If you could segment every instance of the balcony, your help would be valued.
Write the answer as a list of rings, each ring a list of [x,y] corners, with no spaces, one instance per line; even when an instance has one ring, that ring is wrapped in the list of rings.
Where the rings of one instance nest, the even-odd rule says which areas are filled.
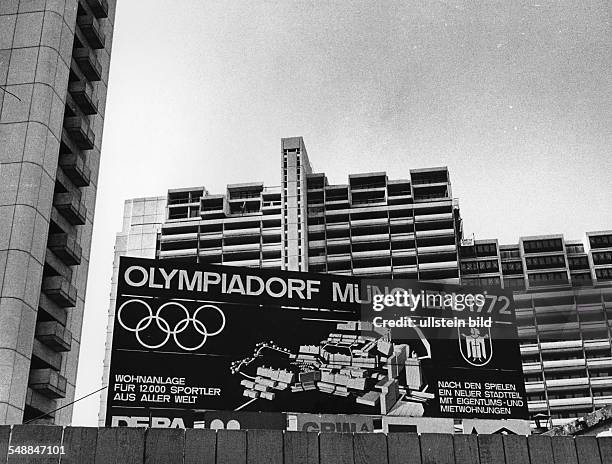
[[[259,227],[251,227],[253,228],[235,229],[225,229],[224,232],[224,236],[227,237],[245,235],[260,235],[261,233],[261,228]]]
[[[261,267],[264,268],[276,268],[280,269],[282,265],[282,260],[280,259],[263,259],[261,263]]]
[[[77,265],[81,263],[82,253],[82,248],[76,241],[75,237],[66,233],[60,233],[56,234],[50,234],[48,240],[47,247],[68,266]]]
[[[309,256],[309,257],[308,261],[310,265],[315,264],[324,264],[326,261],[326,256],[324,255],[320,255],[322,256]]]
[[[37,339],[57,352],[62,352],[69,351],[71,348],[72,334],[68,329],[56,321],[37,322],[35,335]]]
[[[392,255],[389,249],[384,249],[382,250],[375,250],[357,251],[353,251],[352,255],[353,259],[388,258]]]
[[[61,307],[75,307],[77,300],[77,290],[64,276],[52,276],[43,278],[42,290],[49,298]]]
[[[223,204],[212,206],[205,206],[205,203],[202,203],[200,210],[200,216],[203,218],[209,219],[222,218],[226,216],[225,210]]]
[[[91,128],[88,120],[83,117],[77,116],[67,117],[64,120],[64,127],[69,136],[79,149],[89,150],[94,148],[95,134]]]
[[[30,370],[29,387],[33,390],[37,391],[50,398],[64,398],[66,393],[67,380],[57,372],[51,369],[34,369]]]
[[[63,217],[73,225],[84,225],[86,221],[86,213],[87,211],[85,205],[81,202],[80,194],[67,192],[65,193],[58,193],[54,195],[53,204]]]
[[[102,76],[102,66],[96,57],[93,51],[86,48],[77,48],[73,50],[73,57],[82,72],[89,81],[100,81]]]
[[[98,18],[108,18],[108,5],[107,0],[86,0],[87,5],[89,6],[93,14]]]
[[[164,250],[159,252],[158,257],[162,259],[166,258],[183,258],[190,257],[194,258],[197,256],[198,252],[197,248],[188,248],[190,249],[168,250]]]
[[[453,220],[453,214],[451,213],[426,214],[420,213],[419,210],[415,210],[415,222],[441,221],[449,221]]]
[[[66,153],[60,155],[59,164],[66,175],[73,183],[76,187],[85,187],[90,185],[91,177],[91,171],[84,158],[81,153]]]
[[[355,207],[360,207],[380,205],[386,205],[386,198],[381,196],[381,197],[366,198],[362,197],[358,197],[354,194],[352,197],[351,205]]]
[[[425,263],[419,262],[419,270],[438,270],[453,269],[453,270],[457,268],[457,261],[445,261],[443,262],[437,262]]]
[[[442,228],[444,229],[416,230],[416,234],[419,239],[426,237],[452,236],[454,236],[455,232],[452,228]]]
[[[260,263],[261,263],[260,259],[250,259],[240,260],[227,259],[224,257],[223,261],[223,265],[232,266],[256,267],[260,267]]]
[[[160,238],[161,242],[172,242],[191,241],[195,240],[199,237],[197,232],[191,232],[193,233],[172,234],[162,235]]]
[[[259,252],[260,248],[259,242],[255,243],[237,244],[230,245],[224,244],[223,248],[223,252],[226,253],[245,251]]]
[[[351,186],[351,190],[352,192],[359,191],[364,191],[368,192],[373,191],[382,191],[386,190],[386,186],[384,182],[379,182],[377,183],[369,183],[358,185],[353,185]]]
[[[68,91],[77,105],[78,105],[82,112],[87,115],[92,115],[98,113],[98,100],[94,95],[93,87],[89,82],[83,81],[75,81],[69,83]]]
[[[351,219],[351,226],[355,227],[373,225],[384,225],[388,224],[389,220],[385,217],[381,218],[358,219]]]
[[[391,266],[373,266],[371,267],[355,267],[353,270],[353,274],[356,276],[372,275],[387,274],[391,274]]]
[[[103,49],[105,45],[105,35],[101,30],[98,21],[94,16],[88,15],[77,16],[77,23],[80,29],[87,40],[91,48],[96,49]]]
[[[25,403],[27,407],[36,413],[34,414],[41,417],[31,424],[50,425],[54,425],[55,421],[55,411],[57,407],[57,403],[55,399],[49,398],[41,393],[30,388],[27,387]]]
[[[397,265],[393,264],[393,270],[394,274],[412,274],[416,275],[418,271],[417,265]]]

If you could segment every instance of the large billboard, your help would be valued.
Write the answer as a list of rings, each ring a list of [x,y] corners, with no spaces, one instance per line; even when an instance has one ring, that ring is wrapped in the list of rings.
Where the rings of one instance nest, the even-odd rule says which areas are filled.
[[[409,281],[365,281],[350,277],[259,269],[204,265],[122,257],[120,262],[107,405],[106,425],[141,425],[147,421],[165,426],[198,425],[204,411],[276,412],[470,418],[527,418],[527,409],[511,292]]]

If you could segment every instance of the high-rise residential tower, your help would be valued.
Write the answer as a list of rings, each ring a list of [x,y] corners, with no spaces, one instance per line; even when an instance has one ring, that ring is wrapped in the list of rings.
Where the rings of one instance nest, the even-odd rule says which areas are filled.
[[[43,416],[38,422],[69,424],[73,407],[61,407],[72,402],[74,395],[96,193],[116,0],[1,0],[0,8],[0,423],[18,423]]]

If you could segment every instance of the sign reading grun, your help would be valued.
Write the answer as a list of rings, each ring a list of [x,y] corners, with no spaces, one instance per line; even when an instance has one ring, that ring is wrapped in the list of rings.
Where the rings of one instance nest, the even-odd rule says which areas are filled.
[[[350,277],[247,268],[193,264],[123,257],[120,261],[108,394],[106,426],[140,424],[148,417],[159,426],[185,426],[184,417],[199,417],[203,411],[284,412],[324,414],[349,414],[500,419],[528,417],[512,297],[512,293],[498,289],[481,289],[404,280],[368,281]]]

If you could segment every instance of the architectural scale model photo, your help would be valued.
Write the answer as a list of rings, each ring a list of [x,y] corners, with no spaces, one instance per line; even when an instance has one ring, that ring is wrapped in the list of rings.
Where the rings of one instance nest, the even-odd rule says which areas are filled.
[[[370,414],[396,415],[418,417],[423,415],[422,403],[433,397],[424,381],[420,366],[421,360],[408,344],[396,344],[391,339],[391,329],[376,329],[369,323],[355,321],[337,324],[337,333],[332,333],[317,345],[301,345],[297,354],[269,342],[262,342],[256,346],[253,356],[233,363],[231,367],[233,373],[245,378],[240,383],[245,387],[244,396],[248,398],[274,401],[276,395],[281,392],[298,394],[302,392],[315,390],[323,394],[352,398],[357,404],[371,407]],[[285,365],[283,367],[267,367],[263,364],[273,359],[275,366]]]

